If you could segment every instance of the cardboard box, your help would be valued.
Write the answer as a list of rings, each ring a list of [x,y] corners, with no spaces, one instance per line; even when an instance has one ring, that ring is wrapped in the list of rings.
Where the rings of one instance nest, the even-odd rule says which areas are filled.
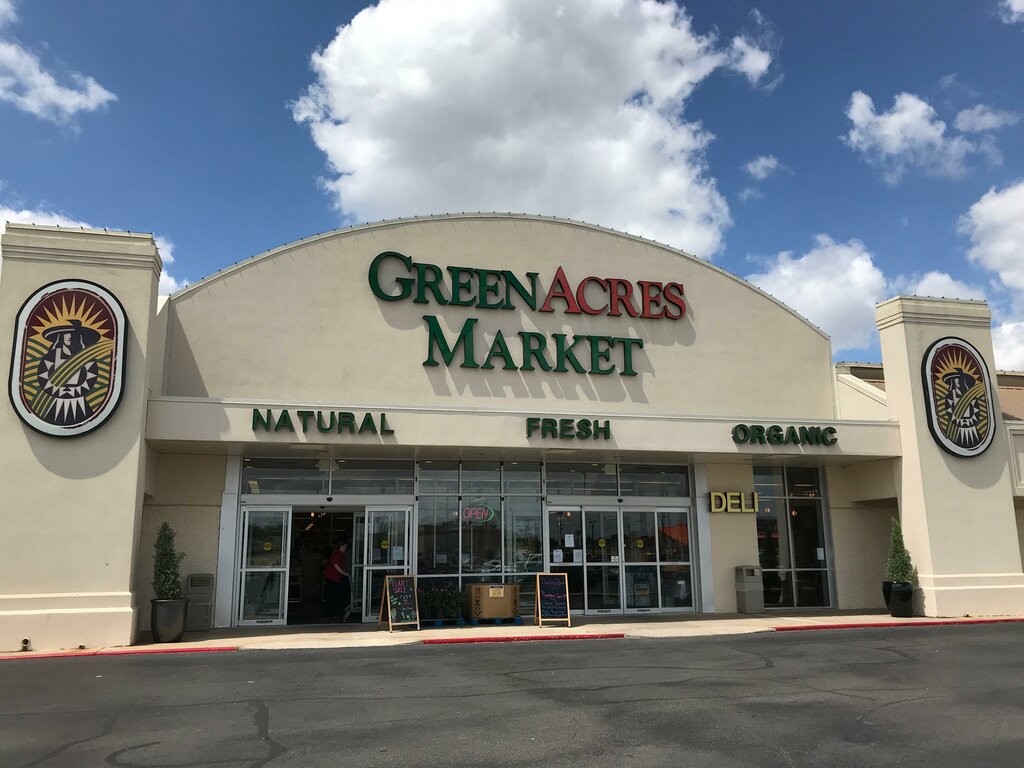
[[[513,584],[466,584],[465,589],[465,606],[467,618],[491,619],[496,618],[513,618],[519,615],[519,585]]]

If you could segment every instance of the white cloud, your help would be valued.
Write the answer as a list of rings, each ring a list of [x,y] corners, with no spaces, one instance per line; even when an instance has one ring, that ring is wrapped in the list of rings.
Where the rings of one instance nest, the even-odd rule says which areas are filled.
[[[154,239],[164,264],[169,264],[174,262],[174,253],[175,245],[171,240],[163,236],[157,235]]]
[[[763,198],[763,194],[758,188],[749,186],[740,190],[738,197],[741,202],[746,203],[754,199],[759,199]]]
[[[730,47],[730,66],[737,71],[746,76],[751,85],[757,85],[767,73],[772,62],[772,57],[771,53],[758,47],[746,38],[738,36],[733,38]]]
[[[780,167],[780,163],[774,155],[761,155],[744,164],[743,169],[747,174],[756,179],[762,181],[768,178],[776,172]]]
[[[93,111],[116,99],[115,95],[104,88],[92,78],[76,73],[69,75],[73,84],[69,86],[61,86],[52,75],[46,71],[34,55],[18,44],[0,41],[0,100],[10,102],[19,109],[40,118],[57,123],[67,123],[80,111]]]
[[[894,278],[890,286],[890,293],[897,294],[904,294],[928,297],[958,299],[985,299],[985,291],[979,286],[971,285],[955,279],[947,273],[935,271],[930,271],[921,276],[913,278]]]
[[[765,59],[755,53],[753,43],[722,46],[714,36],[695,33],[688,15],[674,4],[645,0],[520,0],[512,4],[495,0],[386,0],[362,11],[310,60],[317,80],[293,106],[295,120],[308,124],[315,144],[326,154],[332,176],[323,183],[347,220],[369,220],[426,213],[471,210],[525,211],[592,221],[671,244],[708,258],[720,250],[723,232],[731,223],[728,206],[708,172],[704,151],[713,136],[699,124],[682,118],[687,97],[716,70],[741,67],[749,79],[766,70]]]
[[[1020,371],[1024,370],[1024,322],[1007,322],[993,328],[992,334],[996,367],[1001,370],[1007,370]]]
[[[15,4],[14,0],[0,0],[0,28],[15,21],[17,17],[16,12]]]
[[[74,228],[97,229],[93,225],[45,208],[35,209],[17,209],[0,206],[0,236],[4,233],[7,223],[33,224],[43,226],[56,226]],[[175,279],[164,269],[160,275],[158,292],[163,295],[179,290],[187,285],[189,281]],[[158,248],[165,265],[173,262],[174,243],[163,236],[155,238]],[[2,268],[2,253],[0,253],[0,268]]]
[[[992,188],[986,193],[960,218],[958,228],[961,233],[970,237],[972,246],[968,253],[969,260],[997,273],[1000,281],[1009,288],[1016,290],[1024,290],[1024,180],[998,190]]]
[[[1005,23],[1015,23],[1024,21],[1024,0],[1001,0],[1000,9],[1000,16]]]
[[[887,282],[883,273],[874,263],[872,255],[861,241],[852,239],[842,244],[825,235],[817,235],[812,249],[799,258],[789,252],[782,252],[769,262],[767,270],[763,273],[748,275],[746,279],[782,301],[820,327],[832,337],[833,352],[867,347],[873,341],[875,305],[887,296]]]
[[[70,123],[79,112],[95,111],[116,100],[116,96],[98,83],[94,78],[73,72],[68,75],[69,83],[61,85],[55,76],[45,69],[37,56],[19,43],[0,39],[0,101],[9,102],[17,108],[38,118],[61,124]],[[0,0],[0,28],[14,23],[17,17],[14,0]]]
[[[979,104],[969,109],[963,110],[957,114],[954,123],[956,129],[962,132],[978,132],[994,130],[1017,123],[1022,115],[1008,111],[994,109],[983,104]]]
[[[896,294],[968,299],[985,299],[983,289],[955,279],[947,273],[932,271],[922,275],[888,277],[876,263],[874,256],[860,240],[852,239],[842,244],[826,235],[817,235],[812,249],[798,258],[790,252],[783,252],[767,262],[765,272],[749,275],[746,279],[787,304],[830,335],[834,352],[865,349],[876,339],[875,310],[876,304]]]
[[[913,94],[898,93],[893,106],[888,112],[876,113],[872,99],[860,90],[852,94],[846,113],[852,124],[848,133],[840,138],[850,147],[861,154],[867,161],[882,168],[884,179],[891,184],[897,184],[909,167],[920,168],[930,175],[956,177],[966,173],[966,158],[973,153],[984,151],[995,161],[994,147],[977,145],[962,136],[947,135],[945,123],[937,118],[935,110],[926,102]]]

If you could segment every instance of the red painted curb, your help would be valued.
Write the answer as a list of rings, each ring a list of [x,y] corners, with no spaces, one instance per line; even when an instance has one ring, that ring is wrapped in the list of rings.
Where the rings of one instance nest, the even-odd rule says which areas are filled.
[[[812,625],[778,626],[773,628],[775,632],[824,630],[901,627],[972,625],[987,624],[1012,623],[1024,622],[1024,618],[994,618],[992,619],[959,619],[873,623],[822,624]]]
[[[425,645],[462,644],[473,643],[498,643],[544,641],[571,640],[612,639],[621,639],[625,637],[625,633],[606,633],[604,634],[567,634],[540,636],[516,636],[433,639],[426,639],[421,642]]]
[[[97,651],[81,650],[39,653],[27,652],[0,655],[0,661],[20,659],[41,659],[87,657],[131,655],[162,654],[206,653],[217,652],[230,652],[239,650],[238,646],[218,646],[216,647],[177,648],[157,648],[153,647],[95,650]]]

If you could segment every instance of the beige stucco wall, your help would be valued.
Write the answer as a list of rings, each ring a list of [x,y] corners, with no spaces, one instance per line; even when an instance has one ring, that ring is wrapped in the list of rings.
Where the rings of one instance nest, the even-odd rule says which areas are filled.
[[[751,513],[711,513],[710,518],[711,558],[716,608],[717,613],[734,613],[737,608],[734,567],[744,565],[759,565],[757,546],[756,516]],[[741,492],[750,495],[753,490],[753,473],[751,465],[727,465],[719,464],[707,466],[708,489],[712,492]]]
[[[56,438],[34,432],[21,422],[9,402],[0,411],[0,484],[3,490],[0,520],[5,534],[0,542],[0,651],[18,648],[22,638],[30,639],[34,648],[115,645],[131,643],[134,625],[133,566],[143,490],[141,480],[145,464],[143,430],[147,389],[146,364],[149,325],[154,309],[160,262],[152,236],[8,225],[3,241],[4,265],[0,296],[0,361],[10,362],[15,318],[21,304],[44,285],[62,279],[84,279],[100,284],[121,300],[128,322],[123,399],[115,413],[98,430],[73,438]]]
[[[850,374],[836,373],[836,393],[838,414],[844,419],[875,419],[882,420],[890,418],[886,404],[884,391],[880,390]]]
[[[889,540],[890,520],[898,514],[893,503],[892,508],[863,506],[853,507],[830,507],[834,552],[837,605],[839,609],[885,610],[885,606],[881,591],[881,583],[884,578]]]
[[[904,538],[918,572],[916,611],[935,616],[1010,614],[1024,611],[1024,577],[1013,503],[1012,463],[1007,431],[996,428],[987,451],[972,457],[955,456],[941,449],[929,430],[921,366],[930,345],[945,337],[962,338],[978,350],[989,372],[994,371],[990,310],[984,302],[898,297],[879,305],[876,314],[886,375],[886,397],[891,416],[900,422],[904,458],[897,461],[897,488]],[[992,412],[999,413],[998,401],[990,404]]]
[[[139,566],[136,578],[135,589],[140,609],[138,613],[138,628],[140,632],[150,630],[150,601],[153,597],[151,582],[153,554],[157,533],[162,522],[167,521],[176,532],[176,549],[186,555],[181,564],[181,572],[184,580],[190,573],[207,573],[216,574],[219,531],[219,505],[155,505],[145,504],[143,512],[139,553]],[[231,579],[233,574],[228,573],[224,576]]]
[[[881,582],[884,578],[890,531],[890,520],[898,515],[896,496],[896,468],[894,460],[881,460],[862,464],[828,467],[825,473],[833,544],[837,605],[839,609],[884,610],[884,601],[881,595]]]
[[[1011,474],[1014,497],[1024,497],[1024,422],[1014,421],[1006,423],[1006,430],[1008,438]]]
[[[499,407],[594,414],[617,412],[705,415],[737,414],[824,419],[835,418],[829,343],[821,332],[753,287],[702,261],[652,243],[588,226],[531,217],[484,215],[408,221],[350,229],[303,241],[242,264],[192,286],[170,299],[165,395],[317,403],[376,404],[472,408]],[[420,263],[510,270],[523,279],[527,272],[540,273],[541,301],[559,264],[573,287],[587,275],[684,283],[688,312],[682,321],[563,314],[530,311],[519,299],[514,311],[383,301],[373,295],[366,280],[371,259],[386,251],[399,251]],[[424,315],[437,315],[451,345],[466,319],[479,318],[478,331],[488,343],[499,328],[519,360],[519,330],[641,338],[646,345],[634,355],[638,376],[516,371],[423,367],[429,344]]]
[[[165,454],[155,454],[151,485],[146,505],[212,505],[219,506],[224,490],[226,457],[217,455]]]
[[[149,601],[153,598],[151,585],[153,548],[160,525],[165,519],[176,532],[176,548],[186,555],[181,566],[183,580],[190,573],[216,573],[219,536],[220,502],[224,490],[225,456],[156,454],[152,453],[147,496],[143,512],[135,587],[139,607],[138,624],[140,631],[148,631],[150,627]]]

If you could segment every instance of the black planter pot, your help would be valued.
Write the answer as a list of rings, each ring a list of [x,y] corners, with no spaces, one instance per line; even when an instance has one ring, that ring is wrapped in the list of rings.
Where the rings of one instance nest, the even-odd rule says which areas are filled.
[[[152,599],[151,604],[151,629],[154,641],[158,643],[180,642],[185,630],[187,618],[188,599],[174,599],[166,600]]]
[[[882,591],[886,608],[889,609],[890,607],[891,593],[893,582],[891,581],[882,581]]]
[[[892,585],[890,604],[890,614],[892,617],[907,618],[913,616],[913,602],[914,588],[913,584],[905,582],[897,582]]]

